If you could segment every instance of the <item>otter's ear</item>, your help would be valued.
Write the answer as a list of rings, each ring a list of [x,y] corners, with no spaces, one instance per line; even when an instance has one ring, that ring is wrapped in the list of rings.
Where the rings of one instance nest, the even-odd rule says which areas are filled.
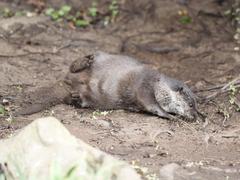
[[[184,86],[181,86],[177,85],[173,87],[173,90],[176,92],[182,93],[184,88],[182,87]]]

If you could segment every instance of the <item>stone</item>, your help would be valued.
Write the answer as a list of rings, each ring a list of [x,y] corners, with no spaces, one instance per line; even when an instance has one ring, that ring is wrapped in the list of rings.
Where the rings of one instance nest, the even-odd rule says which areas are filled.
[[[48,117],[44,118],[41,118],[34,121],[32,123],[21,130],[15,135],[8,139],[0,140],[0,179],[2,170],[7,179],[35,179],[42,180],[51,179],[54,177],[58,177],[58,179],[63,179],[67,177],[70,179],[91,180],[103,180],[112,179],[123,180],[127,179],[136,180],[140,180],[140,176],[126,163],[116,159],[76,138],[70,134],[68,130],[54,117]]]
[[[168,164],[164,166],[160,169],[160,177],[164,180],[174,180],[175,173],[176,171],[180,166],[178,164],[174,163],[169,163],[171,164]]]

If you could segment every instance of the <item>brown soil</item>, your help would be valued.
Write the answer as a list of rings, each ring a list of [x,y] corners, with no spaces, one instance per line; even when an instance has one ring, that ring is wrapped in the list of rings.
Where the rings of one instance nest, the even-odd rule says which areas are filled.
[[[104,28],[96,27],[89,27],[85,29],[71,29],[67,24],[54,22],[43,16],[35,16],[31,18],[23,17],[14,17],[10,19],[0,19],[0,99],[9,99],[11,104],[6,107],[14,108],[14,103],[21,93],[35,90],[40,87],[49,85],[63,78],[68,70],[69,65],[77,58],[99,50],[130,55],[155,64],[160,71],[170,76],[184,81],[195,91],[226,83],[237,77],[240,73],[240,56],[239,51],[234,51],[235,43],[233,39],[233,30],[228,19],[219,14],[223,12],[229,7],[226,2],[220,6],[214,1],[189,1],[188,8],[178,3],[183,1],[166,1],[162,0],[134,1],[129,0],[122,4],[120,14],[116,22]],[[206,122],[199,121],[195,122],[185,122],[181,120],[177,122],[169,121],[147,114],[132,113],[120,110],[109,112],[105,116],[88,109],[79,109],[66,105],[59,105],[52,108],[47,111],[27,116],[15,118],[10,123],[8,117],[0,117],[0,138],[7,137],[17,130],[27,125],[34,119],[48,115],[53,115],[62,121],[71,133],[92,145],[106,152],[129,162],[135,161],[140,166],[148,167],[150,172],[159,174],[159,170],[163,165],[173,162],[177,163],[191,172],[196,172],[192,179],[239,179],[240,175],[240,114],[233,105],[229,104],[229,95],[225,93],[215,98],[213,102],[199,104],[200,108],[207,116]],[[192,22],[188,24],[180,24],[178,10],[187,9],[192,18]],[[197,92],[199,96],[206,97],[215,91]],[[0,7],[11,6],[14,4],[1,2]],[[58,4],[59,0],[50,0],[54,3]]]

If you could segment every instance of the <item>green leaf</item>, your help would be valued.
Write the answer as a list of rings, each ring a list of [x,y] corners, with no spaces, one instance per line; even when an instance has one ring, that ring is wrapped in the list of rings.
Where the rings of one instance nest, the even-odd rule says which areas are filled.
[[[45,12],[46,15],[51,16],[54,12],[55,10],[52,8],[48,8]]]
[[[78,27],[86,27],[90,24],[89,23],[87,20],[81,19],[82,20],[77,20],[75,21],[75,25]]]
[[[90,16],[95,17],[97,16],[97,8],[95,7],[91,7],[90,9],[89,7],[89,12]]]
[[[61,10],[59,10],[58,13],[59,16],[62,17],[65,15],[65,12]]]
[[[8,8],[4,8],[3,11],[3,17],[8,18],[14,16],[14,13]]]
[[[68,15],[71,10],[71,7],[66,5],[65,5],[61,7],[57,12],[60,18],[61,17]]]
[[[59,12],[54,11],[51,15],[51,18],[54,20],[58,20],[60,17],[58,13]]]
[[[6,113],[6,111],[3,105],[0,104],[0,115],[5,115]]]
[[[89,11],[90,16],[95,17],[97,16],[97,10],[98,12],[97,7],[97,3],[95,2],[93,2],[91,7],[88,9]]]
[[[230,101],[229,99],[230,104],[234,104],[235,102],[235,101],[234,97],[230,97]]]
[[[112,0],[111,4],[109,5],[109,9],[111,12],[111,17],[113,18],[117,16],[119,12],[118,9],[118,4],[116,0]]]
[[[71,10],[72,9],[71,6],[65,5],[61,7],[60,11],[64,12],[64,14],[68,14]]]
[[[118,10],[113,10],[112,13],[112,17],[116,17],[118,14]]]
[[[115,0],[113,0],[109,6],[109,10],[117,10],[118,8],[117,1]]]
[[[183,16],[180,18],[180,22],[183,24],[188,24],[192,22],[192,18],[189,16]]]

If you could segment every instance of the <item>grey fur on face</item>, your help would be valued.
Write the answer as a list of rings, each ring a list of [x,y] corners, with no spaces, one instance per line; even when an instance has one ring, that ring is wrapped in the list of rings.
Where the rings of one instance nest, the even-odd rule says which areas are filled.
[[[162,75],[162,78],[155,84],[154,91],[156,99],[160,106],[167,112],[171,114],[178,115],[184,117],[188,119],[194,119],[195,117],[195,112],[194,108],[196,105],[195,99],[189,88],[181,82],[171,78],[165,77],[167,76]]]

